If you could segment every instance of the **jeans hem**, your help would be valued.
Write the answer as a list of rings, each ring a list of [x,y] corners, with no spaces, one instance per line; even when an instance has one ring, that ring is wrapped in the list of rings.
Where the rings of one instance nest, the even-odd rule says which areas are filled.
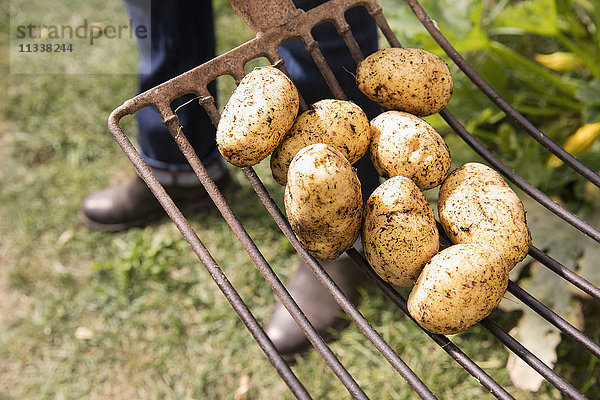
[[[152,168],[160,169],[168,171],[177,172],[186,172],[193,171],[192,167],[187,162],[183,163],[175,163],[158,160],[152,158],[147,155],[140,149],[139,152],[143,160]],[[215,151],[211,153],[202,159],[200,160],[205,167],[216,161],[220,156],[219,152],[215,150]]]

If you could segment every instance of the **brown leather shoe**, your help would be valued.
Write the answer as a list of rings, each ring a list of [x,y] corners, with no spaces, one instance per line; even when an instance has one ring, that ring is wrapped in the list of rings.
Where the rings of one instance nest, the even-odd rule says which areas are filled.
[[[298,268],[286,287],[308,319],[322,337],[326,340],[332,340],[332,333],[344,329],[349,323],[349,319],[344,317],[344,312],[328,291],[318,280],[305,262],[301,260]],[[265,328],[267,334],[274,344],[277,350],[288,360],[292,360],[294,356],[302,353],[310,348],[310,343],[301,329],[283,305],[279,302],[276,306]],[[364,275],[347,255],[343,255],[335,261],[320,261],[321,264],[342,291],[355,304],[358,297],[358,288],[364,279]]]
[[[91,194],[83,200],[78,214],[81,221],[90,228],[103,231],[116,232],[131,228],[144,226],[166,214],[159,202],[142,179],[137,174],[134,179],[124,184],[107,188]],[[164,185],[167,192],[179,208],[198,210],[212,204],[212,200],[201,185],[191,186],[172,186]],[[231,190],[235,185],[230,174],[226,173],[224,177],[215,182],[223,192]]]

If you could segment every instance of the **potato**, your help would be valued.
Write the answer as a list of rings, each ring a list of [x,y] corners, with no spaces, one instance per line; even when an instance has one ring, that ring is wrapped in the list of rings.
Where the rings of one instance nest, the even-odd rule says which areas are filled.
[[[290,164],[284,195],[285,208],[290,225],[304,248],[315,257],[322,260],[334,260],[351,247],[358,238],[362,219],[362,201],[361,186],[355,171],[342,153],[330,145],[320,143],[307,146],[298,152]]]
[[[467,243],[478,242],[487,244],[497,250],[509,263],[511,269],[526,256],[531,244],[531,235],[527,225],[525,211],[522,203],[519,198],[499,174],[488,166],[478,163],[467,163],[453,171],[441,185],[438,198],[438,209],[440,221],[445,231],[453,243]]]
[[[362,229],[362,242],[365,256],[375,271],[383,280],[398,286],[411,286],[419,275],[423,266],[439,249],[439,237],[433,211],[425,197],[412,180],[401,176],[395,176],[381,184],[370,196],[365,205],[365,214]]]
[[[417,116],[401,111],[387,111],[377,116],[370,122],[372,134],[370,149],[371,160],[378,173],[385,178],[398,175],[404,176],[413,180],[422,191],[438,186],[447,176],[451,167],[451,157],[448,147],[443,139],[432,126]]]
[[[508,282],[508,266],[506,260],[493,248],[477,243],[452,245],[436,254],[425,266],[410,294],[407,302],[408,312],[422,327],[434,333],[443,334],[455,334],[466,330],[491,313],[501,300],[507,288]]]
[[[244,77],[231,96],[224,109],[217,129],[216,138],[218,149],[226,160],[232,164],[242,167],[255,165],[268,156],[278,145],[285,133],[289,130],[298,114],[299,106],[299,97],[297,89],[293,83],[285,74],[275,67],[269,66],[256,68]]]
[[[281,185],[285,185],[287,180],[287,172],[291,161],[298,151],[311,144],[322,143],[331,145],[343,153],[352,165],[361,158],[368,150],[370,138],[369,120],[361,108],[352,102],[343,100],[325,99],[313,104],[312,109],[305,111],[297,118],[292,127],[285,135],[283,139],[273,153],[270,160],[270,165],[274,179]]]
[[[449,70],[445,62],[439,57],[425,50],[410,48],[386,48],[373,53],[363,60],[357,67],[356,81],[359,89],[369,98],[386,109],[406,111],[421,117],[434,114],[442,110],[449,102],[453,89],[453,81]]]

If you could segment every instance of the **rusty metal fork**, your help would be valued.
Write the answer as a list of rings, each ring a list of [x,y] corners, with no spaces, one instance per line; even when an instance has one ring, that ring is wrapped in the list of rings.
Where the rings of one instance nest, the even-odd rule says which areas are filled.
[[[170,105],[173,100],[186,94],[194,94],[217,127],[220,116],[215,101],[208,90],[208,84],[223,75],[232,76],[237,85],[245,74],[244,68],[248,61],[264,56],[270,63],[286,72],[285,65],[278,52],[278,46],[289,40],[300,40],[315,62],[333,95],[339,99],[346,99],[346,95],[324,58],[310,31],[317,25],[330,22],[342,38],[357,64],[364,56],[345,18],[345,11],[355,7],[364,7],[378,26],[382,35],[392,47],[401,47],[376,0],[331,0],[306,12],[296,8],[291,0],[230,0],[233,9],[255,33],[256,37],[232,50],[125,102],[110,114],[108,124],[113,136],[166,211],[285,382],[297,398],[310,398],[308,392],[276,350],[260,325],[188,222],[173,202],[122,130],[119,123],[124,116],[133,114],[144,107],[154,107],[222,215],[266,280],[315,348],[354,398],[367,399],[366,394],[317,333],[267,262],[238,219],[196,155]],[[286,219],[253,169],[248,167],[241,169],[254,190],[283,233],[323,285],[365,335],[421,398],[431,399],[436,397],[344,295],[318,262],[301,247]],[[454,62],[504,111],[530,134],[590,181],[598,185],[600,178],[548,139],[500,98],[476,73],[450,45],[416,0],[405,0],[418,18]],[[600,232],[589,224],[560,207],[512,171],[476,140],[446,109],[440,114],[466,142],[492,165],[537,201],[591,238],[600,241]],[[583,395],[488,318],[481,323],[505,345],[568,397],[583,400]],[[582,345],[593,354],[600,356],[600,346],[550,310],[511,281],[509,289],[517,298]],[[497,398],[512,399],[511,395],[446,337],[424,332]],[[530,255],[596,300],[600,300],[600,289],[532,246]],[[356,249],[349,249],[348,254],[371,280],[407,315],[406,300],[391,286],[379,278]],[[307,109],[307,103],[301,98],[301,109]]]
[[[306,390],[277,352],[259,324],[252,315],[192,228],[121,129],[119,122],[124,116],[132,114],[144,107],[154,107],[215,204],[271,287],[332,370],[355,398],[368,398],[364,392],[317,333],[268,264],[235,215],[199,160],[184,133],[170,104],[175,99],[186,94],[195,94],[217,127],[220,115],[208,90],[208,84],[221,75],[231,75],[237,83],[243,78],[245,63],[259,57],[266,57],[272,64],[285,71],[285,66],[277,51],[278,46],[288,40],[300,39],[315,61],[335,97],[343,100],[346,96],[326,62],[310,32],[314,26],[324,22],[333,22],[358,61],[363,57],[343,15],[346,10],[358,6],[367,7],[374,18],[382,20],[381,9],[375,1],[351,1],[335,0],[307,12],[298,9],[289,1],[239,1],[231,0],[232,7],[256,33],[256,38],[210,61],[129,100],[113,111],[109,117],[109,129],[134,166],[209,272],[287,384],[298,397],[306,398]],[[319,263],[301,247],[283,216],[252,169],[245,167],[244,172],[263,201],[271,211],[286,234],[317,276],[351,317],[394,367],[423,398],[436,398],[430,391],[357,310],[327,274]],[[302,100],[301,105],[305,109],[307,104]]]

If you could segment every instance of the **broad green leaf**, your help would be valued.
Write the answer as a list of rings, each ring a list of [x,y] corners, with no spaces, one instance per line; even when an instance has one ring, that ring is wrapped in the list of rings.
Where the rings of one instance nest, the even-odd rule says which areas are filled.
[[[577,99],[587,103],[600,103],[600,79],[595,79],[590,81],[587,85],[580,87],[575,96]]]
[[[483,7],[481,2],[474,0],[441,0],[437,1],[422,1],[421,5],[429,16],[434,20],[442,33],[459,52],[478,51],[486,48],[488,40],[487,36],[481,27],[481,22]],[[394,26],[394,30],[399,39],[404,46],[422,48],[439,55],[443,53],[437,44],[425,30],[412,13],[408,7],[399,7],[397,3],[389,0],[381,0],[382,6],[386,12],[386,17]],[[402,21],[396,25],[395,21]]]
[[[594,79],[586,85],[582,85],[576,93],[575,98],[583,103],[583,113],[584,123],[591,123],[600,122],[600,79]]]
[[[475,7],[472,11],[469,12],[469,28],[462,38],[456,38],[451,42],[453,46],[459,53],[463,53],[488,49],[490,45],[490,41],[486,33],[482,30],[481,23],[483,8],[483,2]]]
[[[507,69],[501,67],[502,60],[493,53],[491,52],[486,52],[486,56],[483,60],[478,68],[478,71],[488,84],[503,96],[507,95],[506,94],[505,90],[508,86],[509,79],[510,75]]]
[[[510,33],[512,28],[514,33],[519,31],[548,36],[554,36],[558,34],[559,30],[557,9],[555,0],[526,0],[506,7],[494,20],[492,24],[492,28],[495,32]]]

